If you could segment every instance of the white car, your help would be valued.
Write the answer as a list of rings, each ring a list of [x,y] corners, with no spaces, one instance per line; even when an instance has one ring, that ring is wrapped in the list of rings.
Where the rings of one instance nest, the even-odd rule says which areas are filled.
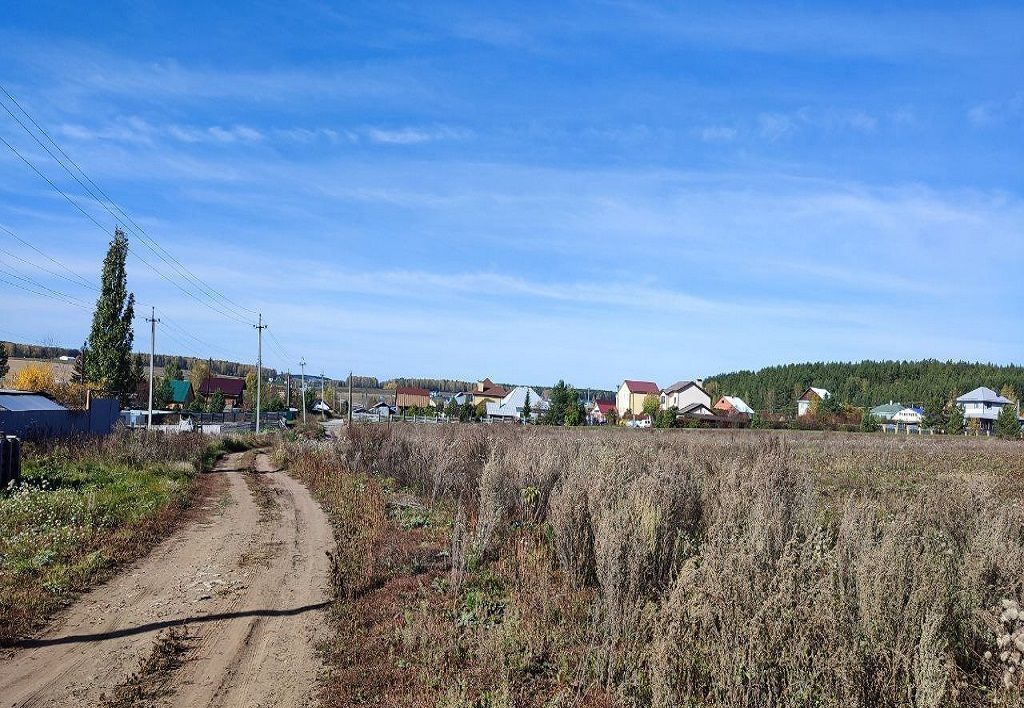
[[[639,428],[652,428],[652,423],[650,418],[645,418],[641,419],[635,419],[628,422],[628,427]]]

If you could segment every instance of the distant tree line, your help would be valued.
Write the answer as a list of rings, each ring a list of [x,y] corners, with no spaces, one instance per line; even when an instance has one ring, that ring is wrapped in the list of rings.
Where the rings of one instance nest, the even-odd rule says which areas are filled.
[[[385,389],[394,389],[398,387],[411,387],[422,388],[432,391],[451,393],[457,393],[469,391],[474,389],[475,383],[451,379],[429,378],[413,378],[398,377],[384,380],[380,386]]]
[[[26,358],[53,359],[61,356],[76,357],[80,354],[80,350],[67,348],[63,347],[16,343],[14,342],[2,342],[5,346],[8,356],[15,358]]]
[[[1020,395],[1024,390],[1024,366],[930,360],[916,361],[866,361],[856,363],[828,362],[802,363],[768,367],[755,371],[740,371],[712,376],[704,386],[713,397],[726,394],[739,396],[755,409],[761,411],[789,411],[797,397],[809,386],[825,388],[840,402],[861,407],[870,407],[893,400],[908,405],[937,401],[947,402],[979,386],[986,386],[998,392],[1006,389]]]

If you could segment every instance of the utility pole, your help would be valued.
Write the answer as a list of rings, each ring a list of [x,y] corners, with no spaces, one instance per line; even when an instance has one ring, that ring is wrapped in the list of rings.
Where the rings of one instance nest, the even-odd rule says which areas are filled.
[[[268,327],[263,324],[261,312],[259,315],[258,324],[253,326],[257,329],[258,335],[258,352],[257,375],[257,392],[255,406],[256,433],[260,434],[261,422],[260,414],[261,402],[262,362],[262,331]]]
[[[353,379],[352,373],[351,369],[348,378],[348,408],[347,413],[348,423],[351,424],[352,420],[353,394],[352,387]]]
[[[301,376],[301,393],[300,395],[302,411],[302,418],[304,424],[306,421],[306,405],[305,392],[306,388],[305,384],[304,369],[306,364],[304,357],[300,360]]]
[[[291,408],[291,398],[292,382],[289,369],[286,375],[286,408]]]
[[[151,307],[151,317],[146,319],[151,325],[151,350],[150,355],[149,378],[148,413],[147,425],[147,429],[151,429],[153,421],[154,378],[155,339],[156,325],[160,320],[155,317],[155,307]]]

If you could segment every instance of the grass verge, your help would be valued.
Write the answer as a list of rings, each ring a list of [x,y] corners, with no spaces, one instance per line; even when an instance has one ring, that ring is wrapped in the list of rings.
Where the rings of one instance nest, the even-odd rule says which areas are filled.
[[[117,567],[138,558],[179,525],[186,510],[205,492],[198,471],[211,465],[223,448],[201,435],[166,435],[124,430],[106,438],[58,441],[26,448],[22,483],[0,495],[0,645],[8,644],[38,628],[44,620],[88,588],[110,576]]]

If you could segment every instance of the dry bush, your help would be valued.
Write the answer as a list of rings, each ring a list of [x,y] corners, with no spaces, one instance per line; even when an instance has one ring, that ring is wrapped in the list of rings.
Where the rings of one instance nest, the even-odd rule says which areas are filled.
[[[438,705],[600,704],[607,700],[635,706],[1014,706],[1024,697],[1013,652],[997,644],[1016,641],[1020,629],[1006,609],[1024,600],[1024,519],[1020,446],[992,440],[914,439],[832,434],[695,431],[581,431],[472,426],[354,426],[337,453],[349,468],[372,476],[387,477],[452,510],[451,581],[438,595],[424,595],[402,624],[400,650],[414,655]]]

